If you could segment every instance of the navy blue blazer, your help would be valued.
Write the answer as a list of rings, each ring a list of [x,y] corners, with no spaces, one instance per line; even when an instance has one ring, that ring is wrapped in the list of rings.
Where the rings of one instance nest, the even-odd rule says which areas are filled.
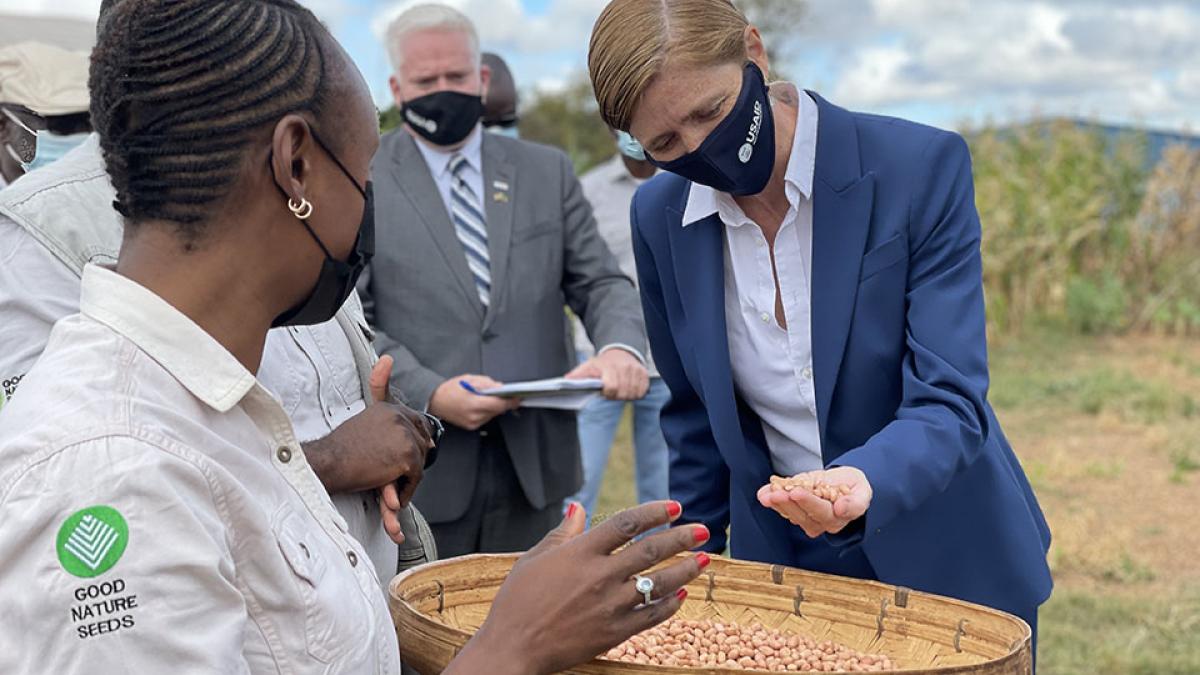
[[[849,112],[811,93],[819,110],[813,202],[812,341],[816,397],[824,462],[861,468],[873,486],[874,497],[866,516],[842,533],[810,541],[800,529],[758,503],[755,493],[773,474],[760,421],[740,397],[732,379],[724,314],[723,225],[715,214],[685,228],[681,222],[691,183],[673,174],[660,174],[639,189],[632,206],[633,239],[647,328],[656,365],[673,394],[660,419],[671,451],[671,495],[684,506],[684,521],[707,524],[713,535],[706,549],[723,551],[729,526],[731,554],[739,558],[845,574],[865,574],[848,560],[864,558],[881,581],[968,600],[1027,616],[1050,595],[1052,583],[1045,556],[1051,536],[1036,498],[986,399],[988,380],[980,236],[968,147],[959,135],[897,119]]]

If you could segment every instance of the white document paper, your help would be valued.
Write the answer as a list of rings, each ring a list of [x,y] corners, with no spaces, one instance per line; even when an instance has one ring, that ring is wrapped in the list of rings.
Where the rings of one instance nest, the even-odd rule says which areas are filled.
[[[564,395],[522,397],[520,407],[525,408],[542,408],[579,411],[589,402],[594,399],[599,398],[599,394],[594,392],[580,392]]]
[[[578,411],[591,400],[598,396],[603,385],[601,379],[567,379],[562,377],[506,384],[502,386],[479,391],[480,394],[507,398],[518,397],[522,398],[521,407],[538,408],[547,408]]]
[[[581,392],[599,392],[603,387],[602,381],[598,379],[569,379],[560,377],[539,380],[511,383],[488,389],[481,389],[479,393],[485,395],[504,397],[557,396],[567,396]]]

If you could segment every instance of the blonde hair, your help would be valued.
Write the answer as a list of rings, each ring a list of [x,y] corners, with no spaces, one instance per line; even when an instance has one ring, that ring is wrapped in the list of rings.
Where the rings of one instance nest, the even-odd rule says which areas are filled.
[[[668,61],[697,66],[708,66],[744,60],[746,56],[745,31],[749,20],[730,0],[613,0],[600,15],[593,29],[588,58],[590,76],[601,114],[607,124],[616,129],[628,131],[634,110],[645,91]]]
[[[480,63],[480,51],[478,35],[474,25],[469,18],[454,8],[441,4],[428,3],[414,5],[397,16],[388,26],[386,33],[386,44],[393,71],[399,74],[402,63],[402,49],[404,37],[412,33],[425,30],[459,31],[466,35],[476,63]]]

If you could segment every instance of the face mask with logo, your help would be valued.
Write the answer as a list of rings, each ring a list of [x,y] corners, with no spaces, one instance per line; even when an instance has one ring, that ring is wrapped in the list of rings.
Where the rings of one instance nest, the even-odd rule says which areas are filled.
[[[433,144],[439,146],[453,146],[467,138],[479,121],[483,112],[483,105],[481,96],[452,91],[440,91],[405,102],[400,111],[406,123],[418,134]]]
[[[271,327],[321,324],[332,319],[354,290],[357,279],[374,254],[374,214],[372,182],[368,180],[362,188],[342,163],[314,133],[313,138],[327,153],[346,177],[362,195],[364,200],[364,209],[354,247],[345,262],[336,260],[305,220],[300,221],[323,252],[325,257],[315,286],[304,301],[276,318]],[[276,186],[287,199],[287,193],[276,182]]]
[[[752,61],[744,68],[742,89],[733,108],[697,149],[669,162],[659,162],[647,154],[647,159],[660,168],[716,190],[736,196],[756,195],[765,188],[774,169],[775,157],[775,143],[773,119],[768,90],[761,70]]]
[[[617,146],[620,153],[625,156],[636,161],[645,161],[647,157],[642,145],[628,132],[617,130]]]

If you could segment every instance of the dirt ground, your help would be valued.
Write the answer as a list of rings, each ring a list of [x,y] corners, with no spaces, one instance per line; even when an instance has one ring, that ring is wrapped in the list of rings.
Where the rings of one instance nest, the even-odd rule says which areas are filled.
[[[1170,592],[1182,584],[1200,584],[1200,537],[1195,534],[1195,518],[1200,506],[1200,368],[1200,342],[1156,338],[1121,338],[1079,342],[1072,351],[999,348],[993,355],[994,386],[999,417],[1033,483],[1055,537],[1049,558],[1059,587],[1099,589],[1135,585],[1143,592]]]

